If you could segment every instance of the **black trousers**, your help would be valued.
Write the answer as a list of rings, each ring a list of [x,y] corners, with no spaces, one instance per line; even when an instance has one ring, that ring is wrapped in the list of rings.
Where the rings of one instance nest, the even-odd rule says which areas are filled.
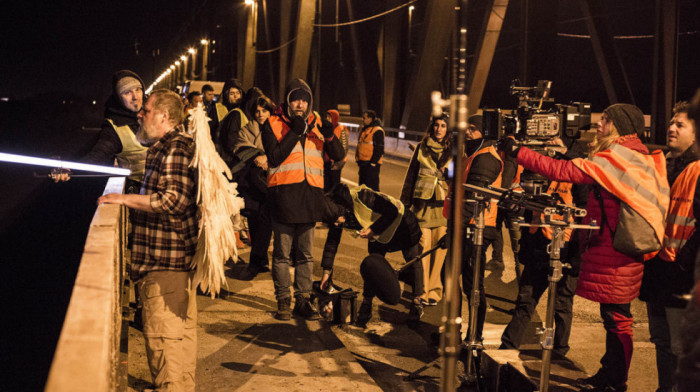
[[[485,227],[483,235],[483,244],[481,248],[481,264],[479,280],[479,302],[477,310],[477,328],[476,335],[478,340],[482,339],[487,306],[484,287],[484,269],[486,249],[496,240],[497,233],[495,227]],[[473,275],[474,277],[475,246],[470,238],[463,240],[462,267],[462,288],[470,303],[472,299]],[[445,257],[450,257],[449,252]],[[466,335],[469,336],[469,330]]]
[[[379,192],[379,177],[381,164],[377,164],[373,166],[367,161],[359,161],[357,163],[359,167],[359,185],[365,185],[369,188],[375,191]]]
[[[518,295],[512,318],[501,337],[502,348],[518,349],[521,343],[528,324],[540,299],[549,286],[548,275],[549,256],[546,249],[550,242],[539,230],[533,234],[528,233],[528,228],[523,228],[522,246],[519,256],[520,260],[524,265],[524,269],[520,279],[520,283]],[[564,270],[564,275],[556,286],[556,295],[554,312],[555,332],[553,346],[553,351],[566,355],[570,348],[568,343],[571,330],[573,314],[573,300],[577,283],[577,277],[570,276],[570,271]],[[566,246],[561,253],[561,258],[566,259]]]
[[[412,264],[410,268],[411,273],[414,297],[418,297],[424,294],[423,269],[422,263],[419,261]],[[389,252],[393,251],[393,249],[386,245],[375,241],[370,241],[368,244],[368,250],[370,254],[378,254],[384,256]],[[409,247],[401,249],[403,256],[406,261],[409,261],[421,254],[422,250],[420,242]],[[363,290],[363,297],[368,298],[373,298],[375,295],[370,286],[365,283]]]
[[[272,235],[272,226],[270,216],[265,205],[263,205],[260,210],[254,211],[247,211],[246,216],[248,220],[248,224],[249,228],[251,245],[250,264],[259,267],[269,267],[269,260],[268,251]]]
[[[324,162],[324,192],[330,191],[335,185],[340,184],[341,180],[341,170],[331,170],[332,164],[331,162]]]

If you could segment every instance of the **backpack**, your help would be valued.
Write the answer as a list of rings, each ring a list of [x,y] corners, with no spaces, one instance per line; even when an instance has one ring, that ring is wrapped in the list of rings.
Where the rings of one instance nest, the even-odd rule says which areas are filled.
[[[655,252],[660,250],[662,245],[659,241],[653,228],[646,220],[624,201],[620,200],[620,209],[618,217],[618,225],[614,230],[610,227],[607,219],[599,186],[594,186],[593,191],[595,197],[599,203],[601,211],[600,234],[605,226],[610,230],[613,236],[613,248],[619,252],[632,257],[636,257]]]

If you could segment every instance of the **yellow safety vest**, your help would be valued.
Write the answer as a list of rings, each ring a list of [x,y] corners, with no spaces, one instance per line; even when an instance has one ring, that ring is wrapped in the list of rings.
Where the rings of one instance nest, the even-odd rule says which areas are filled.
[[[423,153],[423,149],[420,144],[417,148],[417,154],[416,158],[419,163],[419,169],[413,192],[413,199],[430,200],[435,193],[435,201],[443,201],[446,196],[448,185],[442,173],[437,166],[436,162],[428,156]]]
[[[221,122],[226,116],[229,112],[229,111],[225,105],[217,102],[215,105],[216,112],[218,121]]]
[[[106,119],[114,129],[118,136],[122,145],[122,150],[116,156],[117,166],[131,170],[130,179],[140,182],[142,182],[145,174],[145,164],[147,148],[137,141],[136,136],[128,125],[117,126],[111,119]]]
[[[392,203],[398,210],[397,216],[391,224],[381,233],[375,233],[374,240],[381,243],[386,244],[390,242],[401,222],[405,209],[403,203],[386,194],[374,191],[364,185],[357,187],[351,187],[350,192],[353,202],[353,212],[360,225],[364,228],[369,227],[382,217],[381,215],[375,212],[365,205],[359,198],[359,191],[366,190],[374,193],[379,197],[383,197]]]

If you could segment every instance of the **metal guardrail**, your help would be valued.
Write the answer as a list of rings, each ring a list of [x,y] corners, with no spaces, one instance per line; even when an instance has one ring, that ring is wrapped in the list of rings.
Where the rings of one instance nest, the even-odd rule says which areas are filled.
[[[49,392],[102,391],[114,391],[126,388],[126,373],[120,367],[121,346],[123,342],[122,331],[122,300],[124,296],[125,255],[126,211],[123,206],[111,204],[98,205],[91,223],[70,301],[50,370],[45,390]],[[124,186],[124,178],[109,178],[104,193],[122,193]]]

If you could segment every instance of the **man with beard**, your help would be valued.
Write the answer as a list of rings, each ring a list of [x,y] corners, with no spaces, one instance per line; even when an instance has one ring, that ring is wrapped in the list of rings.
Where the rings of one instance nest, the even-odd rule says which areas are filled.
[[[324,179],[323,166],[323,152],[327,153],[332,160],[341,160],[344,153],[341,143],[334,136],[332,123],[322,120],[318,114],[312,111],[312,96],[310,87],[301,79],[295,79],[288,84],[283,105],[261,126],[261,135],[265,152],[268,158],[267,197],[274,237],[273,248],[272,273],[278,307],[276,318],[280,320],[289,320],[291,316],[290,272],[292,244],[295,243],[295,304],[294,313],[306,319],[317,319],[321,317],[309,300],[312,287],[313,262],[312,249],[315,223],[321,221],[325,199],[323,192]]]
[[[134,241],[131,255],[130,274],[139,289],[143,306],[143,332],[146,344],[147,359],[154,383],[158,391],[195,391],[196,345],[196,295],[191,264],[196,249],[198,230],[196,195],[197,190],[196,169],[191,164],[195,151],[195,144],[192,137],[183,128],[184,107],[179,95],[167,90],[158,90],[153,92],[139,114],[141,125],[138,135],[139,139],[150,145],[145,162],[146,173],[140,194],[108,194],[98,198],[98,203],[121,204],[133,210]]]
[[[130,169],[131,173],[126,182],[125,193],[138,193],[144,174],[144,167],[147,148],[136,139],[136,133],[139,128],[137,116],[142,107],[144,94],[144,84],[140,77],[132,71],[126,70],[120,70],[113,75],[112,88],[113,90],[105,105],[105,114],[98,140],[90,152],[83,158],[84,162],[102,165],[113,165],[115,158],[119,167]],[[55,181],[67,181],[70,173],[63,173],[57,177]]]

